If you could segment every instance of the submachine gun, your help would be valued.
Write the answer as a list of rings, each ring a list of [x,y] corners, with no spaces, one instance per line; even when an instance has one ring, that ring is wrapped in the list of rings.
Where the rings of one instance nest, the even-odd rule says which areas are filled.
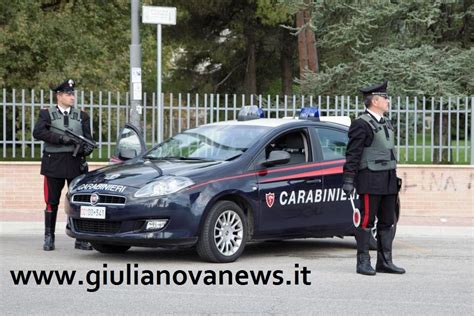
[[[75,146],[72,156],[76,157],[80,149],[83,148],[83,152],[88,154],[86,154],[86,155],[90,154],[97,146],[95,142],[95,141],[90,140],[81,135],[79,135],[75,133],[71,130],[67,128],[66,129],[62,129],[51,125],[52,124],[47,124],[47,126],[51,127],[59,131],[63,132],[69,137],[70,137],[73,142]]]

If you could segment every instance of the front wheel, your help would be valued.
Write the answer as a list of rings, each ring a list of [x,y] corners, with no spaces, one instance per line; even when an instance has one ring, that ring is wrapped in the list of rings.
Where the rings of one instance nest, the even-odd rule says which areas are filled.
[[[96,250],[101,253],[111,253],[109,254],[118,253],[123,253],[130,249],[130,246],[111,245],[107,244],[95,243],[91,243],[92,247]]]
[[[229,201],[218,201],[212,208],[206,218],[200,234],[196,249],[200,257],[206,261],[222,263],[232,262],[239,258],[245,247],[247,239],[248,229],[245,215],[241,208],[236,203]]]

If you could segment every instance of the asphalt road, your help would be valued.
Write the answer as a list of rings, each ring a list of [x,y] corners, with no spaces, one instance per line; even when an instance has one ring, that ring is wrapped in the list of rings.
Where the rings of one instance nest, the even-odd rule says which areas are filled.
[[[418,228],[409,230],[400,227],[394,250],[395,263],[407,269],[406,275],[377,274],[374,278],[355,274],[355,243],[353,239],[314,239],[256,243],[248,245],[244,254],[237,262],[229,264],[213,264],[202,262],[193,250],[173,250],[134,248],[122,255],[107,255],[92,251],[73,250],[73,240],[61,232],[57,235],[56,252],[42,252],[42,238],[39,224],[32,230],[22,230],[2,222],[0,237],[1,272],[0,277],[1,315],[44,314],[52,315],[101,314],[247,314],[251,315],[272,314],[304,315],[313,314],[345,314],[464,315],[474,315],[474,248],[472,228],[455,228],[449,233],[438,234]],[[55,280],[49,285],[35,285],[32,281],[27,285],[14,285],[9,270],[62,270],[77,270],[73,285],[59,285]],[[239,279],[248,281],[248,285],[239,285],[234,281],[232,285],[205,285],[214,281],[212,274],[224,270],[248,275],[259,270],[275,272],[281,270],[280,278],[270,278],[270,285],[254,285],[249,277]],[[133,280],[141,280],[148,269],[153,272],[166,270],[176,277],[176,282],[169,285],[134,285]],[[111,285],[111,274],[118,276],[127,271],[127,263],[130,267],[131,285]],[[201,278],[198,285],[192,285],[190,274],[196,276],[200,270],[208,279]],[[309,272],[305,281],[301,271],[306,268]],[[108,285],[99,284],[98,279],[103,280],[108,277]],[[295,285],[295,270],[300,283]],[[188,282],[178,286],[185,276]],[[273,285],[282,280],[281,285]]]

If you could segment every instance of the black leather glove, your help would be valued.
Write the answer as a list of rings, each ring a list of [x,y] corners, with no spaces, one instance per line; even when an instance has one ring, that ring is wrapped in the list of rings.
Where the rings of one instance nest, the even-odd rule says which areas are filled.
[[[68,136],[66,135],[61,135],[59,138],[59,142],[60,144],[69,145],[75,144],[74,140]]]
[[[347,196],[351,195],[354,191],[354,176],[350,174],[344,174],[343,179],[343,186],[342,188],[344,192]]]
[[[80,168],[81,173],[83,174],[88,172],[89,168],[88,169],[88,164],[85,158],[83,157],[82,157]]]
[[[400,192],[400,191],[402,187],[402,179],[397,177],[397,189],[398,191],[396,192]]]

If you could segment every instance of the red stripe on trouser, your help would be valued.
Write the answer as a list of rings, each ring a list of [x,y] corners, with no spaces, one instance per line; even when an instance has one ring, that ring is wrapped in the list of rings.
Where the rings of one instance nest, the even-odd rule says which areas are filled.
[[[51,206],[48,202],[49,194],[47,178],[48,177],[44,176],[44,197],[46,205],[46,211],[50,212],[52,211],[52,207]]]
[[[369,209],[370,211],[369,202],[369,194],[364,194],[364,216],[363,220],[362,227],[363,228],[365,229],[367,226],[369,218]]]

